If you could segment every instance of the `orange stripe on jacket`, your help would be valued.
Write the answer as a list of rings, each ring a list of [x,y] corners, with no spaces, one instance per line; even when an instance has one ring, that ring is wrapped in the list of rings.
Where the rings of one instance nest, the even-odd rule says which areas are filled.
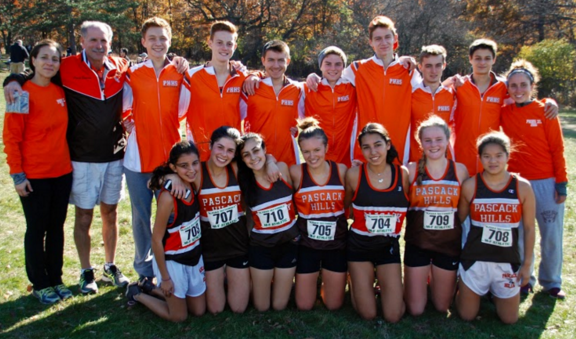
[[[4,151],[7,155],[7,160],[10,170],[10,174],[20,173],[24,172],[29,179],[55,178],[71,172],[72,170],[68,145],[66,138],[68,116],[64,90],[60,87],[51,83],[46,87],[39,86],[28,80],[23,86],[23,90],[29,92],[29,114],[23,114],[6,112],[3,131]]]
[[[544,114],[544,102],[535,101],[525,106],[519,108],[514,104],[508,105],[502,108],[501,123],[504,133],[510,137],[513,145],[518,149],[511,154],[508,164],[508,171],[518,173],[523,177],[529,180],[536,180],[554,177],[557,183],[568,182],[566,162],[564,155],[564,142],[559,118],[551,120],[546,118]]]

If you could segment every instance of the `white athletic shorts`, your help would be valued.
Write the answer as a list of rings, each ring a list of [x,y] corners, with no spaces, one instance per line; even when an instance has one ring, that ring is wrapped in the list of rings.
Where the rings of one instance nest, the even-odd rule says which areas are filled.
[[[110,205],[115,205],[124,197],[123,166],[123,159],[111,162],[105,163],[72,162],[73,170],[73,182],[69,200],[71,204],[83,209],[92,209],[101,202]]]
[[[197,297],[201,295],[205,292],[206,288],[203,258],[201,256],[198,262],[195,266],[184,265],[171,260],[166,261],[166,267],[168,271],[174,287],[174,295],[179,298],[183,299],[187,296],[192,297]],[[161,273],[154,257],[153,264],[153,270],[157,280],[157,285],[159,288],[162,281]]]
[[[520,292],[520,283],[516,281],[517,272],[514,272],[510,263],[500,263],[476,261],[468,270],[464,270],[462,264],[460,264],[459,271],[460,279],[475,293],[482,296],[490,292],[498,298],[505,299],[513,297]]]

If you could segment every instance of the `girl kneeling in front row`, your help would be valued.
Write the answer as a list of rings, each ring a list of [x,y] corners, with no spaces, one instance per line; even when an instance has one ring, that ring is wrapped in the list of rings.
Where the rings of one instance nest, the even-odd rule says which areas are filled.
[[[491,291],[498,316],[504,323],[511,324],[518,320],[521,285],[526,285],[529,281],[534,242],[535,208],[535,197],[529,182],[525,179],[507,172],[506,168],[510,154],[510,139],[501,132],[492,132],[480,138],[478,145],[478,151],[484,171],[468,179],[463,183],[458,215],[463,222],[470,213],[471,224],[466,243],[461,256],[459,290],[456,299],[457,308],[461,318],[469,321],[475,318],[479,310],[481,297]],[[521,261],[518,246],[518,227],[522,219],[524,227],[524,262],[520,268]]]
[[[368,123],[357,137],[366,163],[359,167],[353,167],[346,172],[346,184],[345,207],[352,203],[354,220],[349,233],[347,252],[353,306],[363,319],[374,319],[377,314],[377,307],[374,295],[374,269],[381,288],[381,299],[384,319],[389,322],[396,322],[400,320],[405,311],[400,260],[399,236],[409,203],[407,193],[409,185],[407,168],[393,163],[398,155],[387,132],[382,125],[375,123]]]
[[[238,181],[247,203],[250,208],[254,224],[250,237],[249,261],[253,287],[252,291],[254,307],[259,311],[269,310],[271,302],[273,310],[283,310],[287,305],[289,300],[296,267],[299,234],[295,218],[295,210],[292,194],[293,189],[287,165],[282,162],[277,163],[281,176],[280,180],[271,182],[266,174],[266,157],[264,140],[259,134],[249,133],[241,137],[241,142],[237,148]]]
[[[172,147],[168,163],[155,169],[150,184],[151,189],[162,189],[159,195],[157,210],[152,236],[152,248],[154,255],[153,267],[155,275],[159,283],[159,288],[149,291],[150,295],[143,293],[137,283],[129,284],[126,294],[129,300],[141,303],[164,319],[176,322],[184,321],[189,313],[199,316],[204,314],[206,307],[205,295],[206,285],[204,279],[204,265],[201,253],[200,239],[201,235],[200,217],[198,200],[191,185],[200,171],[200,162],[197,148],[192,142],[182,141]],[[176,173],[187,186],[191,193],[182,199],[173,198],[160,184],[161,178],[170,173]]]

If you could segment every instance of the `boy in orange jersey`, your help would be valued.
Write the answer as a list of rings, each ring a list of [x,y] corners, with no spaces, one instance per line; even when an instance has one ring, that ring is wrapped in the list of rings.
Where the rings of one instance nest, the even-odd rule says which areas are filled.
[[[492,67],[496,61],[497,46],[494,41],[487,39],[477,39],[469,46],[469,60],[474,72],[462,78],[456,76],[456,95],[458,104],[454,112],[455,134],[454,148],[456,160],[466,166],[471,176],[483,170],[476,148],[476,142],[478,137],[492,130],[497,131],[500,127],[500,112],[504,102],[508,97],[505,80],[498,76],[492,71]],[[554,100],[547,99],[546,108],[548,118],[555,118],[558,112],[558,106]]]
[[[416,162],[422,157],[422,151],[416,139],[415,133],[421,123],[432,115],[435,115],[443,119],[446,123],[450,125],[453,111],[455,107],[455,96],[452,88],[444,87],[441,82],[442,73],[446,66],[446,58],[447,54],[444,47],[437,45],[431,45],[427,46],[423,46],[419,57],[418,68],[422,74],[423,80],[412,88],[411,117],[411,129],[410,156],[410,162]],[[449,145],[447,157],[453,159],[453,149]]]
[[[171,28],[165,20],[155,17],[145,21],[142,27],[142,45],[147,48],[148,60],[133,66],[128,70],[124,93],[124,124],[130,133],[124,161],[126,179],[131,200],[133,233],[135,245],[135,254],[134,267],[141,279],[153,277],[151,246],[151,207],[153,192],[146,186],[154,169],[165,162],[173,145],[180,141],[179,123],[185,116],[188,98],[181,94],[184,75],[178,73],[175,65],[166,57],[171,41]]]
[[[184,84],[190,95],[190,104],[187,114],[187,136],[195,142],[199,150],[201,161],[207,161],[210,154],[209,146],[211,133],[221,126],[229,126],[241,130],[240,97],[242,84],[246,77],[245,71],[236,65],[230,60],[237,47],[237,28],[231,23],[227,21],[216,21],[211,27],[208,45],[212,51],[212,58],[206,64],[191,68],[186,75]]]
[[[354,85],[342,77],[342,73],[346,65],[347,57],[341,49],[335,46],[329,46],[320,52],[318,59],[319,66],[322,73],[322,79],[318,86],[317,91],[312,91],[305,86],[305,116],[317,118],[321,129],[325,131],[328,138],[326,159],[351,167],[351,145],[355,145],[355,140],[350,140],[357,109],[356,92]]]
[[[390,18],[383,16],[376,16],[369,25],[369,43],[375,53],[372,58],[356,61],[346,68],[342,75],[355,85],[357,91],[358,109],[358,118],[353,135],[358,136],[358,130],[370,122],[380,123],[389,131],[392,143],[397,147],[400,161],[404,163],[408,163],[410,142],[409,143],[412,84],[420,82],[420,73],[405,68],[403,60],[394,52],[398,46],[398,37],[394,23]],[[309,76],[307,80],[309,87],[314,89],[320,78],[315,74]],[[363,160],[360,149],[357,144],[354,150],[354,159]]]
[[[293,136],[297,133],[296,120],[303,117],[304,107],[304,95],[302,85],[286,77],[285,73],[290,61],[290,51],[288,45],[282,41],[274,40],[264,44],[262,55],[262,61],[265,71],[254,95],[249,96],[245,93],[242,94],[241,111],[245,117],[244,132],[253,132],[261,134],[266,141],[267,151],[275,157],[278,162],[284,162],[290,166],[299,163],[298,149]]]

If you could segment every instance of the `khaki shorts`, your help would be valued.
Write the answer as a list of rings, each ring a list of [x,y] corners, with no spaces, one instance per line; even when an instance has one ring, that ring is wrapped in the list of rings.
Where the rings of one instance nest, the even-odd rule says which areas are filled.
[[[476,261],[468,270],[464,270],[462,264],[460,264],[459,272],[460,278],[472,291],[478,295],[482,296],[490,292],[498,298],[507,299],[516,296],[520,291],[520,282],[516,281],[517,273],[513,269],[511,263],[500,263]]]
[[[123,160],[118,160],[112,162],[104,163],[72,162],[73,170],[73,182],[70,197],[70,203],[82,209],[92,209],[101,202],[110,205],[115,205],[124,197],[123,168]]]
[[[24,72],[25,69],[24,64],[23,62],[17,62],[19,63],[11,62],[10,65],[10,72],[15,74],[19,74]]]

